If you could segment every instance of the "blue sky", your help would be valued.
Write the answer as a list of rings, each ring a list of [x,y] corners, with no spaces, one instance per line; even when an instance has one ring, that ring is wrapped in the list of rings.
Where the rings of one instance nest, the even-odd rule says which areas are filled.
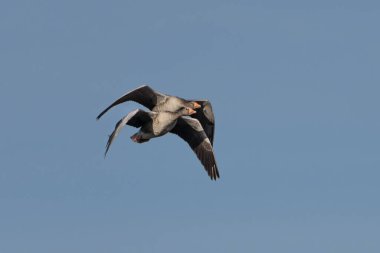
[[[14,253],[33,252],[253,252],[379,252],[380,217],[379,184],[380,170],[380,120],[379,116],[380,68],[380,4],[375,1],[83,1],[1,1],[0,6],[0,107],[2,119],[0,150],[0,252]],[[141,106],[130,103],[115,108],[97,122],[94,117],[118,96],[146,82],[159,91],[187,98],[208,98],[213,104],[216,117],[215,150],[222,178],[216,182],[211,181],[186,143],[172,134],[142,145],[133,144],[128,137],[137,130],[126,127],[111,148],[107,159],[103,158],[105,143],[116,122],[130,111]]]

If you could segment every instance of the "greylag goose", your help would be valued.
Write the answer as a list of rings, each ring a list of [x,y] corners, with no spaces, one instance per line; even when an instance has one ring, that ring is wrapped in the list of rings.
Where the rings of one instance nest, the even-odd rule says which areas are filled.
[[[143,85],[125,94],[115,101],[98,115],[96,119],[99,119],[109,110],[113,107],[122,103],[129,101],[133,101],[141,104],[148,108],[154,112],[169,111],[173,112],[176,111],[182,107],[189,107],[198,111],[196,114],[191,115],[191,117],[198,119],[210,141],[213,146],[215,124],[214,115],[211,104],[208,100],[187,100],[179,97],[167,95],[153,90],[152,88],[146,85]]]
[[[173,112],[147,112],[141,109],[137,109],[131,112],[120,120],[116,125],[114,130],[110,136],[106,146],[105,156],[106,155],[113,141],[116,137],[120,131],[125,125],[129,125],[140,129],[138,132],[131,136],[132,141],[139,143],[143,143],[148,141],[152,138],[155,138],[163,135],[169,132],[176,124],[178,118],[182,116],[188,116],[197,112],[191,108],[187,107],[183,107]]]
[[[184,117],[179,117],[174,128],[169,132],[176,134],[188,143],[199,159],[212,180],[216,180],[219,176],[216,160],[214,154],[212,145],[210,141],[200,123],[197,119],[190,118]]]

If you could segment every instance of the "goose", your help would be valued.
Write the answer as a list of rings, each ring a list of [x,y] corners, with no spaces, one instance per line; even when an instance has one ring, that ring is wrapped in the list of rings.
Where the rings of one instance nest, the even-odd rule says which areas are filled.
[[[149,112],[139,109],[134,110],[121,119],[116,125],[114,130],[109,137],[106,147],[105,156],[109,150],[110,146],[121,130],[126,124],[141,129],[130,137],[133,142],[140,143],[148,142],[150,139],[162,136],[169,132],[177,135],[188,143],[195,153],[212,180],[219,178],[219,174],[212,146],[200,123],[197,119],[182,117],[183,116],[190,116],[196,113],[196,111],[188,107],[183,107],[174,112]]]
[[[188,116],[197,112],[191,108],[187,107],[183,107],[174,112],[149,112],[139,109],[134,110],[121,119],[115,126],[114,130],[109,137],[106,147],[105,157],[110,147],[110,146],[120,131],[125,125],[129,125],[140,129],[139,131],[130,137],[134,142],[139,143],[143,143],[148,141],[153,138],[159,137],[169,132],[176,125],[177,119],[181,116]]]
[[[143,85],[133,90],[128,92],[116,100],[109,106],[105,109],[97,116],[97,121],[109,110],[113,107],[122,103],[129,101],[133,101],[142,104],[153,112],[169,111],[173,112],[183,107],[188,107],[193,109],[198,112],[189,116],[198,119],[204,130],[212,145],[214,140],[215,122],[214,115],[211,104],[208,100],[188,100],[178,97],[164,94],[156,91],[147,85]]]

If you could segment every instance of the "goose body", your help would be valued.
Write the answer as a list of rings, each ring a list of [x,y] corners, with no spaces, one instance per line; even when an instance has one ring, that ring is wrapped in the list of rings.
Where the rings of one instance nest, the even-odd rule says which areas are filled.
[[[143,139],[149,139],[162,136],[172,130],[176,123],[178,117],[183,116],[172,112],[151,112],[151,120],[150,120],[145,124],[141,127],[140,132]]]
[[[159,137],[166,134],[173,129],[176,124],[178,118],[182,116],[188,116],[196,112],[193,109],[184,107],[174,112],[147,112],[141,109],[137,109],[131,112],[120,120],[116,125],[114,130],[110,136],[106,146],[106,150],[105,155],[108,151],[110,146],[120,131],[125,125],[129,125],[140,129],[138,132],[131,136],[132,140],[137,143],[143,143],[148,141],[153,138]]]

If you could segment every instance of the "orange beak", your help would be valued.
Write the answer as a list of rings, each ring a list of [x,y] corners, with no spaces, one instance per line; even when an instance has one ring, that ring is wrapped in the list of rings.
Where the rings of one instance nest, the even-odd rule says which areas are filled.
[[[197,112],[191,108],[189,108],[189,115],[195,114]]]
[[[195,109],[201,108],[201,105],[199,103],[195,102],[193,102],[193,105]]]

